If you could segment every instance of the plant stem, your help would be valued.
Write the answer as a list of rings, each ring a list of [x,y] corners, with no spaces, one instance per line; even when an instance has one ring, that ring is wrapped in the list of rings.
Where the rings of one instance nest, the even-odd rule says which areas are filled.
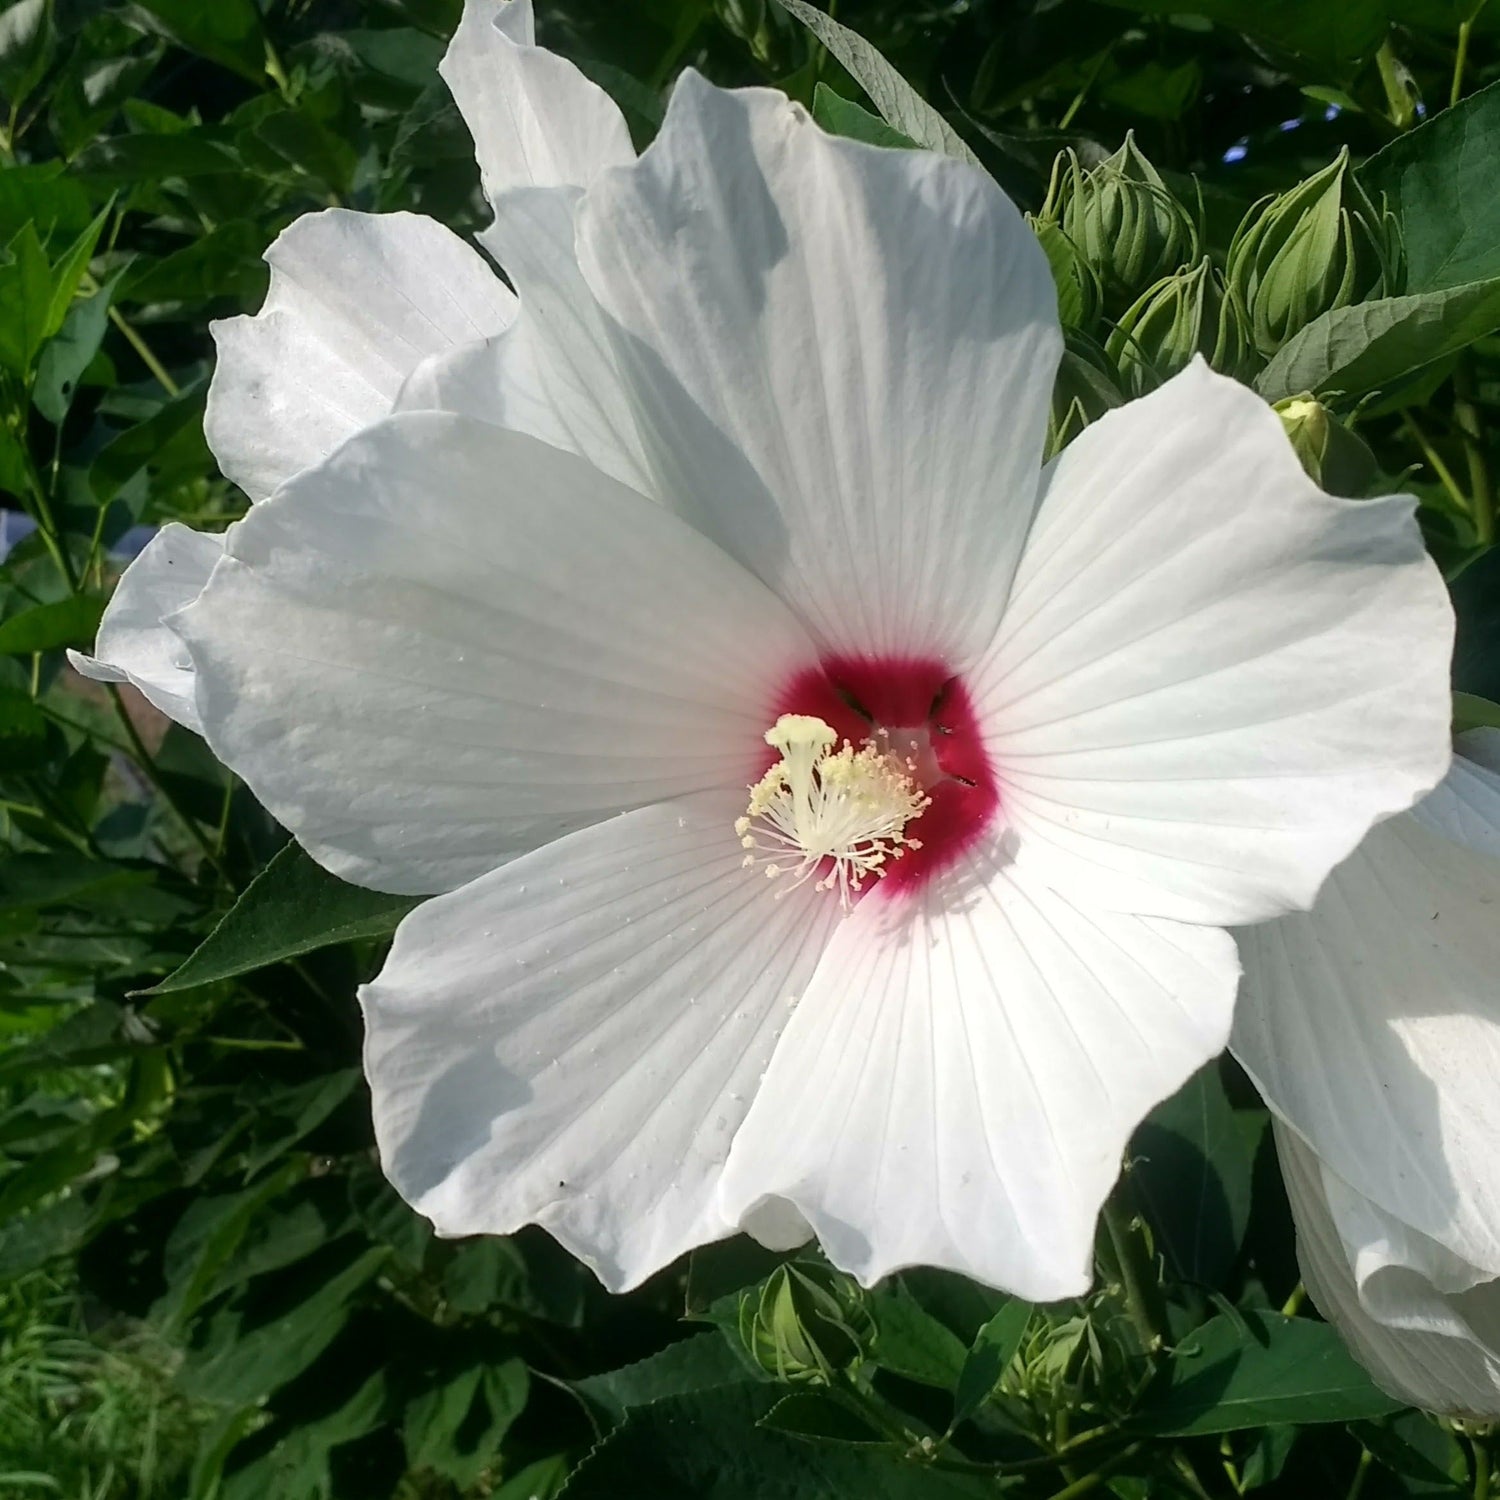
[[[214,845],[196,820],[187,812],[161,775],[152,756],[131,719],[116,684],[110,683],[105,686],[131,748],[131,756],[165,803],[199,846],[206,861],[232,891],[233,883]]]
[[[1113,1469],[1133,1456],[1140,1450],[1141,1444],[1137,1443],[1129,1446],[1102,1463],[1098,1468],[1070,1483],[1052,1495],[1049,1500],[1074,1500],[1093,1491],[1103,1483]]]
[[[176,398],[181,392],[180,388],[167,371],[143,337],[116,307],[111,306],[108,311],[108,319],[125,337],[150,372],[171,398]]]
[[[1161,1304],[1154,1266],[1145,1244],[1132,1219],[1112,1196],[1104,1205],[1102,1215],[1118,1264],[1130,1316],[1147,1355],[1154,1354],[1167,1342],[1164,1309]]]
[[[1478,546],[1488,546],[1495,540],[1495,508],[1493,487],[1485,454],[1483,418],[1478,406],[1472,366],[1467,357],[1462,357],[1455,369],[1454,379],[1455,398],[1454,407],[1455,424],[1462,438],[1469,477],[1468,508]]]
[[[1491,1464],[1487,1445],[1484,1439],[1471,1435],[1470,1440],[1473,1456],[1474,1469],[1473,1500],[1489,1500],[1491,1485]]]
[[[1289,1318],[1295,1317],[1306,1299],[1306,1288],[1303,1282],[1299,1281],[1286,1300],[1281,1309],[1282,1315]]]
[[[1465,19],[1459,24],[1455,59],[1449,98],[1449,107],[1456,106],[1462,96],[1462,86],[1473,19]]]
[[[1472,516],[1472,509],[1469,498],[1458,484],[1451,471],[1429,441],[1410,413],[1403,413],[1403,426],[1421,448],[1426,460],[1451,498],[1460,509]]]
[[[1373,1456],[1369,1449],[1362,1449],[1360,1457],[1346,1495],[1346,1500],[1357,1500],[1361,1494],[1373,1461]]]

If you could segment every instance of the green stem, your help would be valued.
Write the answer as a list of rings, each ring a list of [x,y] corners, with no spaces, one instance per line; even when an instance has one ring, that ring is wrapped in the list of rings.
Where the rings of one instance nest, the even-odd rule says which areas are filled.
[[[1346,1495],[1346,1500],[1359,1500],[1373,1462],[1373,1457],[1369,1449],[1363,1449]]]
[[[1470,1440],[1473,1455],[1474,1471],[1473,1500],[1489,1500],[1491,1485],[1491,1464],[1487,1445],[1483,1439],[1471,1436]]]
[[[209,865],[232,891],[233,883],[214,845],[197,821],[187,811],[162,777],[154,759],[131,719],[116,684],[105,684],[119,722],[131,747],[131,755],[158,794],[197,844]]]
[[[1466,358],[1461,358],[1454,375],[1455,402],[1454,407],[1455,424],[1462,438],[1469,479],[1468,507],[1478,546],[1489,546],[1495,539],[1495,504],[1493,488],[1484,449],[1485,436],[1482,415],[1478,407],[1472,369]]]
[[[1462,86],[1472,25],[1472,19],[1466,19],[1459,24],[1455,59],[1449,98],[1449,107],[1456,106],[1462,96]]]
[[[1114,1469],[1137,1453],[1142,1445],[1138,1443],[1129,1446],[1113,1456],[1096,1469],[1072,1482],[1052,1495],[1049,1500],[1074,1500],[1095,1490],[1106,1480]]]
[[[1154,1267],[1145,1243],[1133,1220],[1112,1196],[1104,1205],[1102,1215],[1119,1268],[1129,1314],[1146,1353],[1155,1354],[1167,1341],[1167,1329]]]
[[[1410,413],[1403,413],[1403,425],[1422,450],[1426,460],[1451,498],[1460,509],[1472,515],[1472,508],[1469,498],[1458,484],[1451,471],[1429,441]]]
[[[1299,1281],[1286,1300],[1281,1309],[1282,1315],[1289,1318],[1295,1317],[1306,1299],[1307,1294],[1305,1284]]]
[[[180,388],[159,360],[147,342],[117,308],[111,306],[108,311],[108,318],[127,340],[150,372],[171,398],[180,395]]]
[[[1105,65],[1112,55],[1114,45],[1112,41],[1099,55],[1058,124],[1057,129],[1062,132],[1067,129],[1082,106]]]

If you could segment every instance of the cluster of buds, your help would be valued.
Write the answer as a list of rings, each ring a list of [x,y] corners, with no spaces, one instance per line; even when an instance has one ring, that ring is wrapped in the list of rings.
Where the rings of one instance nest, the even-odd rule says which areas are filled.
[[[1035,224],[1056,226],[1097,282],[1103,311],[1118,314],[1145,287],[1198,258],[1198,228],[1129,133],[1120,149],[1088,171],[1072,149],[1057,158],[1047,196]]]
[[[1375,206],[1350,172],[1347,147],[1330,165],[1288,191],[1262,200],[1253,206],[1237,230],[1228,253],[1225,276],[1248,314],[1251,339],[1259,353],[1270,356],[1318,315],[1372,297],[1399,292],[1402,256],[1400,233],[1393,215]]]
[[[874,1343],[876,1328],[860,1288],[849,1278],[829,1268],[810,1264],[780,1266],[760,1287],[742,1295],[737,1313],[740,1341],[756,1364],[779,1380],[790,1383],[827,1385],[858,1368]]]
[[[1219,372],[1247,380],[1295,334],[1325,312],[1401,290],[1403,255],[1399,226],[1389,210],[1375,205],[1354,178],[1346,149],[1332,163],[1285,193],[1265,198],[1251,207],[1232,238],[1222,269],[1203,251],[1199,225],[1129,134],[1118,151],[1087,168],[1072,149],[1057,157],[1043,208],[1031,221],[1052,270],[1067,345],[1054,392],[1048,451],[1055,453],[1112,406],[1150,392],[1200,355]],[[1376,469],[1367,448],[1324,409],[1310,401],[1282,413],[1291,439],[1313,478],[1337,493],[1365,494]]]

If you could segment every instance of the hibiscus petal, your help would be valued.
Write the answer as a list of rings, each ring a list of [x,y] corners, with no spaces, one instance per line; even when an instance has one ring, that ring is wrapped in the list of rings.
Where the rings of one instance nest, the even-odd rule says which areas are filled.
[[[814,652],[790,614],[760,583],[684,523],[575,458],[531,439],[446,414],[398,414],[351,439],[327,463],[293,480],[229,531],[226,557],[199,600],[176,619],[199,671],[198,704],[210,745],[320,862],[339,875],[374,888],[414,892],[452,889],[523,850],[624,809],[708,787],[745,787],[760,771],[777,691]]]
[[[452,411],[529,435],[583,457],[608,474],[649,495],[653,484],[600,310],[578,267],[574,245],[574,217],[579,190],[522,188],[506,193],[501,218],[479,238],[503,265],[521,295],[520,312],[511,326],[491,339],[433,356],[414,371],[400,395],[398,409]]]
[[[1487,1281],[1457,1292],[1441,1292],[1427,1273],[1420,1250],[1413,1256],[1410,1232],[1341,1182],[1293,1132],[1277,1125],[1276,1140],[1298,1234],[1298,1256],[1304,1282],[1318,1310],[1333,1323],[1379,1385],[1399,1399],[1440,1414],[1492,1419],[1500,1415],[1500,1283]]]
[[[633,161],[635,155],[622,114],[607,94],[564,58],[536,46],[532,0],[466,0],[461,20],[439,69],[474,139],[484,189],[492,204],[505,191],[520,186],[584,185],[603,167]]]
[[[660,135],[636,165],[600,175],[580,208],[577,246],[586,279],[619,327],[620,352],[660,494],[786,597],[828,650],[964,658],[991,639],[1033,507],[1052,379],[1061,348],[1054,287],[1036,239],[992,180],[963,163],[920,152],[884,151],[829,136],[778,92],[718,90],[689,70],[678,82]]]
[[[786,1199],[810,1221],[830,1259],[868,1284],[903,1265],[935,1264],[1038,1301],[1081,1295],[1089,1286],[1095,1217],[1120,1168],[1125,1142],[1144,1113],[1223,1047],[1238,973],[1231,938],[1221,931],[1080,909],[990,851],[897,900],[873,893],[841,924],[778,1045],[764,1083],[731,1150],[720,1193],[726,1218],[740,1219],[777,1199]]]
[[[1313,910],[1238,933],[1246,973],[1231,1046],[1276,1114],[1293,1126],[1352,1189],[1469,1263],[1500,1276],[1500,1164],[1493,1146],[1500,1133],[1500,997],[1494,976],[1500,971],[1500,865],[1433,832],[1414,813],[1381,824],[1329,879]],[[1455,795],[1469,790],[1462,774],[1450,777],[1444,791]],[[1490,788],[1490,808],[1500,807],[1500,794]]]
[[[1500,861],[1500,730],[1480,729],[1459,736],[1455,745],[1456,752],[1449,774],[1439,786],[1412,811],[1419,822],[1464,847]]]
[[[1060,888],[1120,909],[1216,924],[1254,921],[1310,905],[1322,880],[1378,817],[1406,808],[1446,770],[1451,608],[1404,496],[1354,502],[1327,497],[1306,478],[1271,410],[1250,391],[1196,363],[1157,392],[1091,425],[1054,463],[998,639],[970,686],[1022,859]]]
[[[180,523],[169,523],[161,528],[122,575],[100,622],[94,656],[69,651],[69,661],[82,675],[101,682],[130,682],[162,713],[195,732],[202,732],[194,697],[194,673],[186,646],[164,618],[198,597],[223,551],[223,536],[196,532]]]
[[[298,219],[266,250],[272,281],[262,312],[212,324],[219,355],[205,418],[205,432],[224,473],[258,501],[293,474],[322,460],[352,433],[390,412],[404,380],[424,358],[462,343],[487,338],[506,326],[514,315],[515,297],[478,252],[435,221],[410,213],[373,215],[333,209]]]
[[[614,1290],[628,1289],[693,1246],[733,1233],[714,1205],[714,1189],[726,1154],[790,1011],[786,997],[803,989],[838,917],[839,906],[807,885],[778,899],[763,878],[742,868],[731,824],[742,808],[739,795],[719,791],[639,810],[562,839],[419,909],[402,924],[384,971],[362,992],[376,1132],[385,1169],[400,1192],[444,1234],[510,1233],[526,1222],[540,1222]]]

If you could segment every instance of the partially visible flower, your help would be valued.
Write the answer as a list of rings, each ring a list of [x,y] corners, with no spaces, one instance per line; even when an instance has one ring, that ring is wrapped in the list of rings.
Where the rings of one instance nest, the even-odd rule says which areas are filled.
[[[1121,148],[1094,168],[1085,171],[1076,153],[1070,150],[1058,158],[1039,220],[1057,224],[1101,283],[1106,304],[1117,311],[1130,303],[1146,287],[1198,258],[1198,233],[1193,222],[1129,132]]]
[[[1317,316],[1367,298],[1393,294],[1398,288],[1401,248],[1398,226],[1392,214],[1375,206],[1350,172],[1347,147],[1332,163],[1286,192],[1255,203],[1238,228],[1227,255],[1227,283],[1247,311],[1252,342],[1262,355],[1271,355]]]
[[[1313,909],[1239,934],[1245,977],[1231,1045],[1277,1117],[1277,1142],[1298,1232],[1299,1257],[1308,1293],[1382,1387],[1414,1405],[1449,1415],[1500,1418],[1500,1089],[1500,731],[1482,728],[1460,736],[1452,770],[1443,784],[1411,812],[1382,823],[1331,876]]]
[[[1248,350],[1242,312],[1206,256],[1193,266],[1157,281],[1123,313],[1105,346],[1128,395],[1143,395],[1186,367],[1196,354],[1205,357],[1213,368],[1231,376],[1242,371]]]
[[[1156,392],[1093,423],[1044,472],[1041,461],[1061,338],[1047,262],[1008,198],[977,168],[919,151],[885,152],[827,136],[778,92],[719,90],[687,71],[650,150],[575,181],[506,189],[485,239],[519,290],[520,312],[501,334],[428,355],[405,379],[396,410],[281,485],[232,529],[206,588],[167,624],[187,648],[195,706],[209,744],[327,869],[374,888],[437,895],[404,921],[382,974],[362,992],[377,1140],[391,1181],[448,1235],[542,1224],[618,1288],[737,1228],[785,1248],[816,1232],[832,1262],[865,1282],[911,1263],[940,1264],[1045,1301],[1088,1287],[1095,1215],[1139,1117],[1224,1045],[1239,969],[1225,927],[1302,907],[1371,824],[1431,788],[1447,763],[1449,605],[1403,496],[1347,505],[1308,482],[1264,402],[1196,362]],[[444,66],[475,133],[487,185],[518,150],[625,140],[581,108],[539,134],[506,82],[569,77],[498,34],[475,0]]]
[[[285,481],[331,455],[344,440],[397,407],[428,404],[410,385],[436,358],[504,335],[507,360],[519,371],[503,418],[510,427],[557,438],[557,405],[546,392],[572,384],[577,365],[610,358],[596,312],[578,292],[570,214],[577,195],[601,170],[635,160],[624,120],[606,94],[563,59],[536,46],[532,0],[469,0],[442,70],[475,135],[482,175],[496,219],[482,239],[529,295],[524,318],[513,293],[482,254],[436,221],[411,213],[372,214],[336,209],[306,215],[287,228],[266,251],[272,282],[261,312],[211,324],[219,356],[206,403],[205,434],[223,472],[256,503]],[[131,682],[164,713],[196,730],[191,664],[169,621],[201,591],[222,549],[221,539],[168,525],[143,551],[107,607],[93,657],[69,653],[76,669],[99,680]],[[588,425],[602,432],[627,419],[617,408],[573,420],[568,433],[576,441]]]

